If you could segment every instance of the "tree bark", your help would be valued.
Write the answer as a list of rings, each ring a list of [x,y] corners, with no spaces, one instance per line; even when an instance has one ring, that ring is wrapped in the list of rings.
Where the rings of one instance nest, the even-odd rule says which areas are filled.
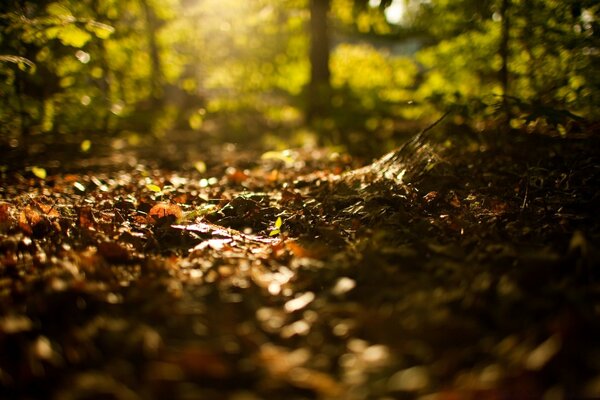
[[[102,109],[101,128],[102,132],[109,132],[111,115],[110,108],[112,102],[111,99],[111,73],[109,65],[106,47],[103,40],[99,40],[97,43],[99,62],[100,67],[102,71],[102,76],[98,81],[99,88],[102,94],[101,105],[102,103]],[[101,16],[100,11],[99,0],[93,0],[91,4],[92,10],[96,16]]]
[[[328,13],[330,5],[330,0],[310,0],[310,59],[311,71],[308,98],[307,120],[312,122],[315,118],[327,116],[329,109],[330,97],[331,93],[330,82],[330,72],[329,65],[330,51],[328,19]]]
[[[156,35],[158,28],[158,22],[154,11],[147,0],[141,0],[141,4],[145,14],[146,22],[146,30],[150,56],[151,66],[151,85],[152,91],[151,95],[154,100],[158,100],[161,96],[163,87],[164,78],[158,43]]]
[[[500,12],[502,24],[501,31],[500,56],[501,56],[502,63],[499,75],[500,83],[502,88],[503,104],[504,111],[507,113],[507,119],[509,118],[508,111],[509,81],[509,52],[510,30],[509,12],[510,4],[510,0],[502,0]]]

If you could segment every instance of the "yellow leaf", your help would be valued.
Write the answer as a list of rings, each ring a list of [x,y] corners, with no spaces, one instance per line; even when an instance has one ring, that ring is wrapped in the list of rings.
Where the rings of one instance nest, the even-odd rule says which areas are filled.
[[[195,169],[200,173],[205,173],[207,169],[207,168],[206,164],[202,161],[198,161],[194,163],[194,165]]]
[[[290,164],[294,162],[294,159],[290,150],[286,150],[282,151],[268,151],[261,155],[261,159],[266,160],[277,160],[282,161],[287,164]]]
[[[275,236],[279,234],[280,232],[280,230],[279,229],[275,229],[271,231],[269,235],[270,236]]]
[[[91,141],[86,139],[87,140],[82,141],[80,147],[82,152],[87,152],[90,150],[92,143]]]
[[[278,217],[275,224],[275,226],[278,230],[282,225],[282,221],[281,217]]]
[[[74,25],[67,25],[62,27],[58,34],[58,37],[62,44],[66,46],[71,46],[76,48],[80,48],[84,46],[92,37],[89,33],[81,29]]]
[[[149,190],[157,193],[162,191],[162,189],[158,186],[154,184],[147,184],[146,187]]]
[[[49,15],[56,16],[60,17],[71,16],[72,14],[68,8],[61,4],[57,3],[50,3],[46,8],[46,10]]]
[[[87,30],[92,32],[100,39],[108,39],[115,30],[112,26],[95,21],[89,21],[86,26]]]
[[[33,174],[37,177],[41,179],[45,179],[47,175],[47,173],[45,169],[40,167],[34,166],[31,170]]]

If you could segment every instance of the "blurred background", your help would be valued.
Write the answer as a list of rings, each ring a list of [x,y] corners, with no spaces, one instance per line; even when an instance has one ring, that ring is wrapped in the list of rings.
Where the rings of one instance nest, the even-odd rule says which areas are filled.
[[[500,124],[513,129],[543,129],[565,136],[580,118],[597,119],[600,100],[599,2],[592,0],[95,0],[3,0],[0,4],[0,131],[2,147],[18,148],[28,143],[93,141],[111,137],[134,145],[172,138],[198,142],[232,142],[272,148],[312,145],[338,146],[354,154],[368,157],[388,151],[450,109],[455,111],[452,122],[466,130],[481,131]]]

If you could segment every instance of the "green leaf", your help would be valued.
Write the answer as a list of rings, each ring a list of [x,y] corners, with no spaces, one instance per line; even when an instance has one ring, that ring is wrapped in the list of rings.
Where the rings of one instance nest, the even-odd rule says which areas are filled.
[[[40,167],[34,166],[31,170],[33,174],[37,177],[41,179],[45,179],[47,177],[47,173],[45,169]]]
[[[149,190],[158,193],[162,191],[162,189],[158,186],[154,184],[147,184],[146,187]]]

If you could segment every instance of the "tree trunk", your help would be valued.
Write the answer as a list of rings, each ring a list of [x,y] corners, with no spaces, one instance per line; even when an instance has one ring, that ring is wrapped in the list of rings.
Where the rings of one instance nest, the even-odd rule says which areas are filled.
[[[507,113],[507,119],[511,118],[508,113],[509,111],[508,102],[507,104],[509,93],[509,71],[508,67],[509,61],[509,51],[510,29],[509,12],[510,4],[510,0],[502,0],[500,12],[502,23],[501,33],[500,54],[502,62],[499,77],[500,83],[502,88],[503,104],[504,111]]]
[[[331,93],[330,82],[330,73],[329,64],[330,50],[328,26],[328,13],[330,5],[330,0],[310,0],[310,59],[311,71],[308,98],[307,120],[312,122],[315,118],[327,116],[329,109],[330,97]]]
[[[106,47],[103,40],[99,40],[97,44],[99,61],[99,64],[102,71],[102,77],[97,81],[102,95],[101,103],[102,107],[101,111],[102,115],[100,129],[104,132],[109,132],[111,114],[110,109],[112,101],[111,100],[111,73],[109,65]],[[100,11],[99,0],[93,0],[91,6],[92,10],[96,16],[101,16]]]
[[[154,11],[147,0],[141,0],[141,4],[145,14],[146,22],[146,29],[151,65],[151,88],[152,90],[151,95],[153,100],[157,100],[161,97],[161,93],[163,88],[163,76],[162,63],[160,58],[160,54],[156,36],[156,33],[158,29],[158,22]]]

